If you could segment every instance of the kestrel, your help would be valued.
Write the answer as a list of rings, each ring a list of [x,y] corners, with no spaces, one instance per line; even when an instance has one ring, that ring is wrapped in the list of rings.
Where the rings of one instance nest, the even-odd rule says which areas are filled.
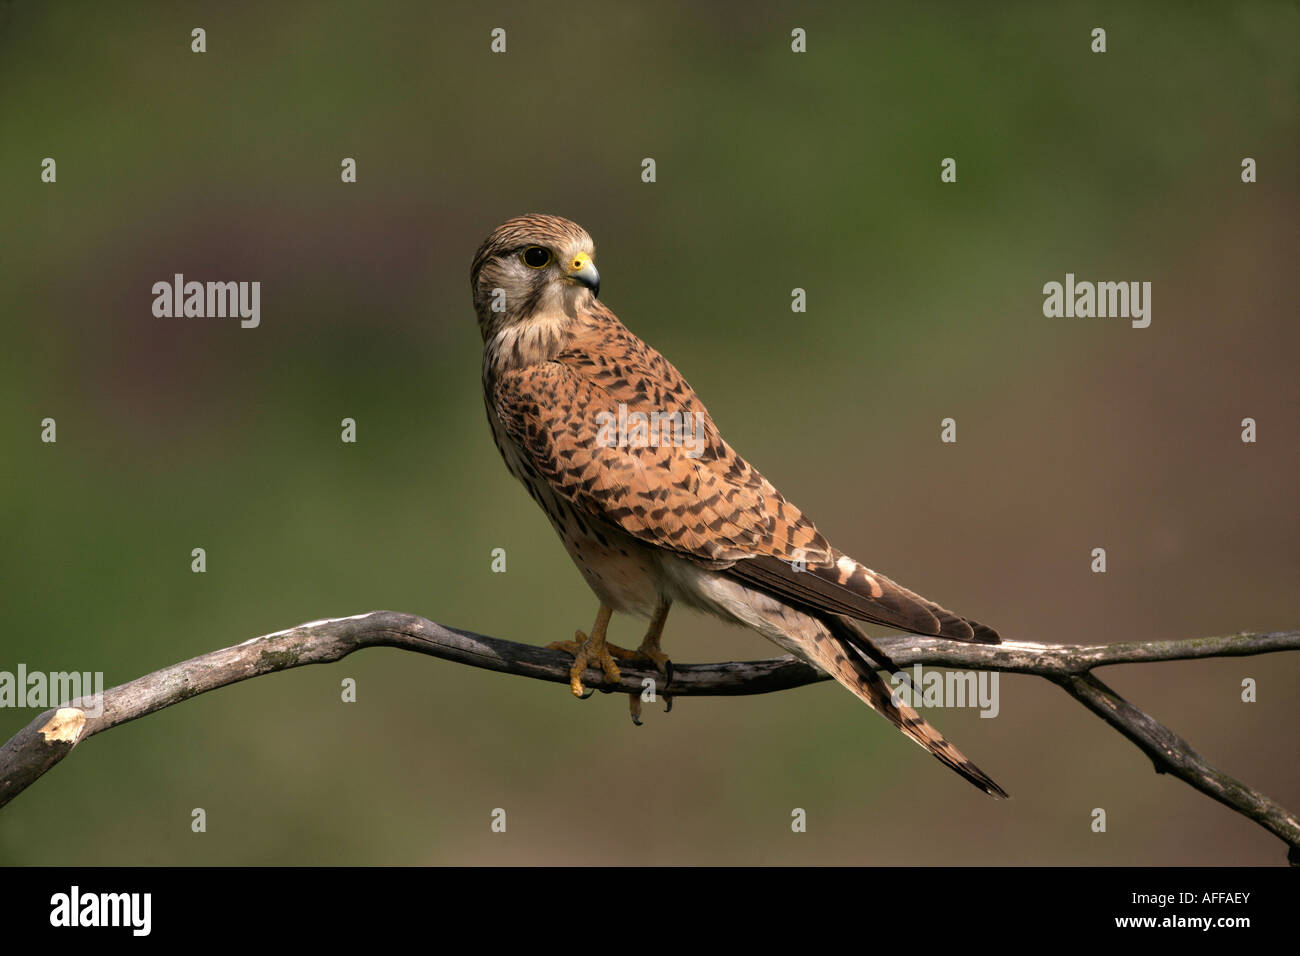
[[[471,268],[473,299],[483,340],[483,389],[492,434],[508,468],[543,508],[600,604],[591,634],[551,645],[574,653],[570,688],[581,697],[587,664],[599,667],[609,682],[620,679],[615,657],[648,660],[670,675],[671,666],[659,643],[669,609],[676,601],[750,628],[831,676],[949,767],[989,794],[1005,798],[1006,793],[918,714],[895,697],[877,669],[896,670],[855,621],[965,642],[1000,643],[996,630],[947,611],[832,547],[809,519],[724,441],[700,399],[670,362],[626,328],[600,300],[593,239],[576,223],[555,216],[531,215],[508,220],[491,233],[476,253]],[[605,631],[614,610],[650,619],[649,628],[637,652],[606,644]]]

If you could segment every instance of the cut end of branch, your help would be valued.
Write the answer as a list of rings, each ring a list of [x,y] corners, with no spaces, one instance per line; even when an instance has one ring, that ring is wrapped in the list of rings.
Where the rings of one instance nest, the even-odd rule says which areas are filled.
[[[61,742],[76,743],[85,724],[86,716],[83,710],[68,707],[59,709],[54,715],[40,730],[47,743]]]

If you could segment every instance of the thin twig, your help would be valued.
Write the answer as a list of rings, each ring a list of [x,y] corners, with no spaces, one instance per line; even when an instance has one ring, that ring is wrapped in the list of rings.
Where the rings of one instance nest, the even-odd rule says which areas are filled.
[[[0,808],[9,802],[90,736],[200,694],[250,678],[308,664],[335,662],[360,648],[379,646],[394,647],[498,672],[568,684],[570,655],[448,627],[414,615],[380,611],[355,616],[318,621],[255,638],[157,671],[104,692],[101,701],[84,698],[44,712],[0,748]],[[1055,682],[1150,756],[1158,772],[1169,772],[1267,829],[1288,844],[1291,863],[1300,862],[1300,820],[1277,803],[1211,766],[1184,741],[1093,677],[1091,669],[1106,665],[1248,655],[1300,649],[1300,630],[1184,640],[1100,645],[1069,645],[1006,641],[998,645],[965,644],[908,634],[873,638],[898,666],[923,665],[1034,674]],[[757,661],[673,666],[672,696],[736,696],[784,690],[828,679],[827,675],[789,656]],[[583,682],[606,691],[640,693],[645,678],[663,682],[658,671],[628,662],[617,685],[604,685],[601,672],[588,669]]]
[[[1069,693],[1151,757],[1157,773],[1171,773],[1217,800],[1258,823],[1289,844],[1288,859],[1292,864],[1300,863],[1300,849],[1296,840],[1300,831],[1300,820],[1276,802],[1213,767],[1183,739],[1135,707],[1090,673],[1055,680]]]

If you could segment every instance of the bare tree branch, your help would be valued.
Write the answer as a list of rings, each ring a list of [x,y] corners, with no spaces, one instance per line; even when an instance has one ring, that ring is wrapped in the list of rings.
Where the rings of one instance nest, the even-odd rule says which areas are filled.
[[[1288,859],[1292,864],[1300,864],[1300,821],[1281,805],[1213,767],[1180,737],[1131,704],[1090,673],[1055,680],[1070,694],[1136,745],[1152,759],[1157,773],[1171,773],[1217,800],[1256,822],[1289,844]]]
[[[157,671],[104,692],[101,702],[86,697],[41,714],[0,748],[0,807],[4,806],[90,736],[200,694],[253,677],[309,664],[334,662],[364,647],[394,647],[498,672],[567,684],[572,657],[564,653],[450,628],[414,615],[380,611],[314,622],[255,638]],[[921,665],[1034,674],[1055,682],[1145,752],[1160,773],[1168,772],[1264,827],[1289,845],[1289,861],[1300,864],[1300,820],[1277,803],[1208,764],[1186,742],[1114,692],[1090,673],[1098,666],[1258,654],[1300,649],[1300,630],[1171,641],[1091,645],[1071,645],[1005,641],[999,645],[965,644],[907,634],[873,638],[898,666]],[[674,666],[671,688],[672,696],[735,696],[778,691],[830,679],[809,665],[788,656],[769,660]],[[583,683],[607,691],[640,693],[646,677],[662,686],[663,675],[628,662],[617,685],[604,685],[600,671],[588,669]]]

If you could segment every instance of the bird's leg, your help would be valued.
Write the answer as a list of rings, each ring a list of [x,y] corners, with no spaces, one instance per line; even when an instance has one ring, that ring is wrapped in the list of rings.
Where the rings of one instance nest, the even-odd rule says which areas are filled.
[[[652,662],[662,673],[671,675],[671,662],[666,654],[661,650],[660,643],[665,622],[672,602],[666,599],[659,604],[653,615],[647,632],[640,646],[635,650],[629,650],[611,645],[609,649],[615,657],[625,660],[639,660]]]
[[[634,652],[611,646],[610,650],[613,656],[626,660],[647,660],[653,663],[659,671],[665,675],[664,685],[660,693],[664,695],[669,709],[672,701],[665,693],[672,678],[672,662],[659,646],[667,615],[672,603],[665,598],[656,609],[646,634],[641,644]],[[636,725],[641,726],[641,693],[629,693],[629,703],[632,720]]]
[[[582,684],[582,677],[589,663],[597,665],[603,671],[606,682],[616,683],[622,678],[619,669],[613,658],[610,646],[606,645],[606,632],[612,613],[611,607],[601,604],[589,636],[577,630],[574,641],[554,642],[546,646],[550,649],[562,650],[574,655],[574,662],[570,669],[570,686],[573,694],[581,699],[588,695]],[[613,648],[626,654],[621,648]]]

